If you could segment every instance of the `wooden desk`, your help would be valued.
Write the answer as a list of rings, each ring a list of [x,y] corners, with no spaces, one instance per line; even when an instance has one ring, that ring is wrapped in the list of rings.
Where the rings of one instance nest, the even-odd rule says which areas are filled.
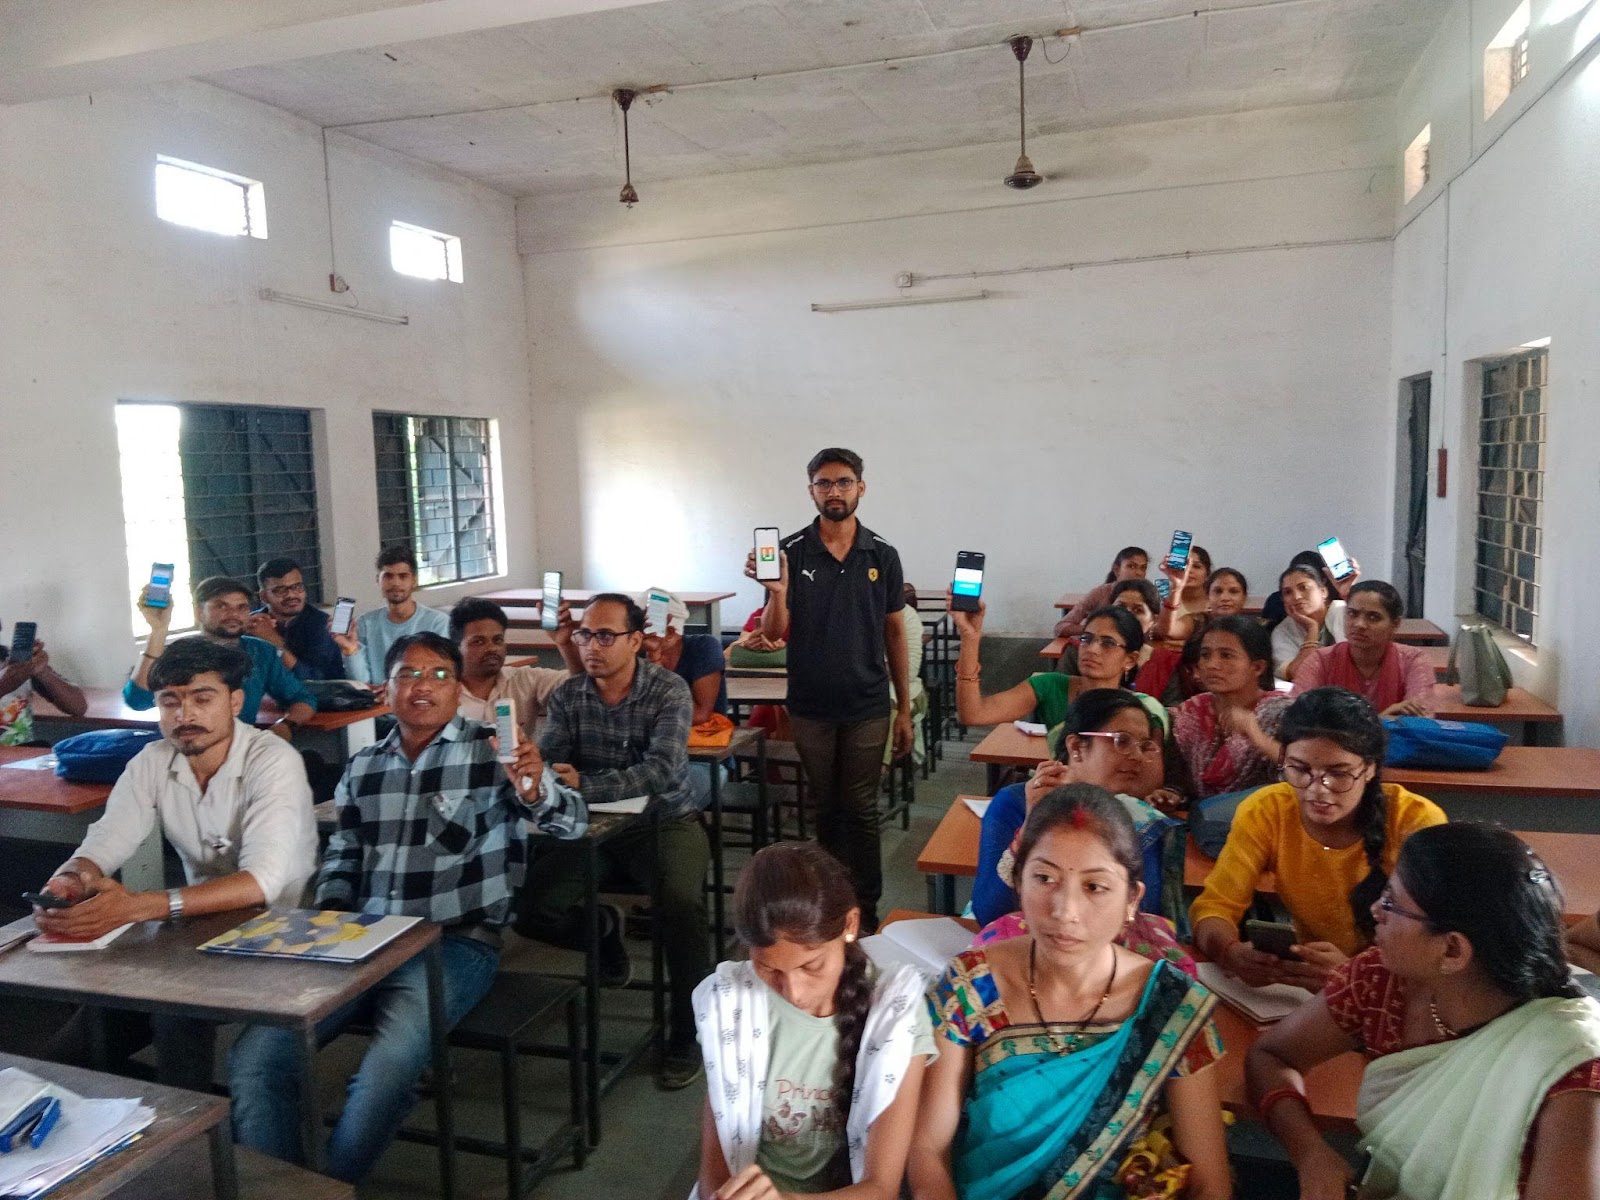
[[[735,597],[735,592],[672,592],[690,610],[691,619],[697,609],[701,611],[701,619],[695,624],[704,624],[714,634],[721,634],[720,602]],[[507,609],[516,608],[539,610],[542,606],[543,588],[509,588],[491,592],[479,593],[476,598],[489,600]],[[564,588],[561,594],[562,599],[575,607],[586,606],[600,590]],[[636,594],[642,589],[604,589]]]
[[[1450,651],[1449,646],[1426,646],[1422,648],[1424,659],[1434,668],[1436,680],[1441,683],[1445,681],[1447,676]]]
[[[302,1149],[314,1170],[324,1162],[322,1113],[315,1079],[316,1023],[351,1001],[419,955],[426,955],[433,1054],[432,1067],[437,1080],[450,1078],[442,1004],[441,927],[427,922],[414,926],[363,963],[341,964],[198,953],[194,947],[262,912],[254,909],[195,917],[176,922],[144,922],[133,927],[105,950],[90,954],[38,954],[22,949],[0,954],[0,995],[176,1015],[220,1023],[258,1023],[290,1028],[299,1036],[301,1056],[300,1093]],[[451,1200],[454,1190],[452,1089],[436,1087],[442,1195]]]
[[[1521,688],[1509,688],[1504,703],[1494,708],[1468,706],[1462,703],[1460,684],[1437,683],[1434,690],[1435,717],[1442,720],[1473,721],[1495,725],[1521,725],[1523,729],[1522,741],[1526,745],[1537,745],[1541,726],[1560,724],[1563,713]]]
[[[92,1200],[111,1195],[123,1196],[122,1188],[187,1146],[196,1150],[202,1134],[209,1140],[211,1191],[205,1193],[227,1200],[236,1200],[238,1187],[228,1101],[219,1097],[8,1054],[0,1054],[0,1068],[14,1067],[61,1086],[87,1099],[136,1099],[155,1111],[155,1118],[138,1139],[61,1184],[48,1194],[54,1200]],[[206,1170],[195,1160],[193,1165],[203,1179]],[[10,954],[27,953],[19,949]]]
[[[1055,638],[1044,646],[1039,653],[1041,657],[1053,663],[1058,662],[1065,653],[1067,646],[1067,638]]]
[[[987,782],[991,796],[997,790],[1000,768],[1006,766],[1021,766],[1031,768],[1048,759],[1047,737],[1024,734],[1010,722],[994,727],[970,753],[969,760],[988,764]]]
[[[1573,747],[1507,746],[1487,771],[1439,771],[1385,767],[1384,781],[1398,783],[1429,797],[1435,791],[1471,795],[1484,795],[1513,799],[1526,796],[1585,799],[1600,799],[1600,748]]]
[[[729,673],[725,679],[730,710],[736,721],[740,719],[740,714],[757,704],[784,705],[787,698],[787,673],[755,676],[751,675],[736,675]]]
[[[1317,1123],[1324,1128],[1353,1131],[1357,1097],[1365,1065],[1364,1056],[1350,1051],[1321,1064],[1305,1074],[1307,1098]],[[1245,1059],[1249,1050],[1264,1031],[1219,998],[1213,1017],[1226,1052],[1213,1066],[1221,1100],[1224,1106],[1243,1117],[1255,1118],[1255,1111],[1248,1101],[1245,1083]]]
[[[880,930],[899,921],[918,919],[934,919],[948,914],[904,909],[893,909],[880,922]],[[975,934],[980,930],[975,920],[963,917],[952,917],[956,922]]]
[[[69,850],[81,843],[90,825],[99,818],[113,785],[69,782],[56,776],[53,769],[23,770],[0,766],[0,836],[60,845]],[[118,873],[126,886],[133,890],[156,890],[164,884],[160,833],[152,832]],[[0,747],[0,764],[48,757],[49,751],[36,748]]]
[[[1058,610],[1067,611],[1075,607],[1088,594],[1084,592],[1067,592],[1058,598],[1054,606]],[[1258,615],[1262,612],[1266,597],[1256,596],[1248,596],[1242,611],[1248,615]]]
[[[955,880],[956,876],[975,877],[977,870],[982,820],[964,803],[968,799],[985,799],[981,797],[956,796],[917,859],[917,869],[927,876],[929,907],[943,915],[955,915]]]
[[[1401,621],[1394,640],[1403,644],[1419,645],[1448,646],[1449,636],[1445,631],[1430,621],[1422,618],[1406,618]]]

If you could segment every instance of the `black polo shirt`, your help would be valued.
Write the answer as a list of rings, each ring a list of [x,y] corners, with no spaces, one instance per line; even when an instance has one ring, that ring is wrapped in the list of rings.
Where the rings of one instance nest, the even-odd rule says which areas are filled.
[[[787,707],[794,716],[847,724],[886,716],[890,706],[890,681],[885,654],[884,628],[888,617],[904,608],[902,566],[896,549],[858,522],[856,539],[842,563],[831,554],[820,537],[820,517],[782,542],[789,574],[788,599],[790,626],[787,648],[788,680]]]

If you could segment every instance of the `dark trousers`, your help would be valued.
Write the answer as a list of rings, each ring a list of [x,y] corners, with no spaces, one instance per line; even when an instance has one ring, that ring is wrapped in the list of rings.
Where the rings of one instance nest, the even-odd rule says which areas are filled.
[[[711,970],[704,888],[710,857],[709,841],[697,817],[661,820],[659,828],[660,896],[654,919],[659,921],[670,984],[670,1041],[676,1048],[695,1043],[692,991]],[[568,948],[582,948],[582,912],[586,899],[583,882],[583,847],[576,845],[541,846],[529,869],[516,928],[518,934]],[[651,831],[645,825],[610,836],[599,848],[600,889],[648,891],[654,866]]]
[[[792,734],[815,809],[819,844],[846,865],[852,876],[866,929],[876,929],[878,902],[883,891],[877,797],[882,772],[884,751],[892,723],[889,715],[849,724],[820,721],[791,715]]]

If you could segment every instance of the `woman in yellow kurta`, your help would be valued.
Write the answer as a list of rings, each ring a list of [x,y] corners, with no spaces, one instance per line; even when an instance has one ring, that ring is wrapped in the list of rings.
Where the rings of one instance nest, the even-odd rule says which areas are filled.
[[[1240,804],[1222,853],[1190,911],[1196,943],[1202,954],[1250,984],[1291,983],[1317,991],[1334,968],[1371,944],[1374,922],[1369,909],[1387,882],[1405,838],[1418,829],[1445,822],[1445,814],[1430,800],[1380,779],[1387,738],[1381,722],[1366,700],[1341,688],[1324,687],[1302,694],[1284,714],[1278,736],[1283,748],[1281,782],[1259,790]],[[1261,876],[1269,871],[1275,875],[1277,896],[1292,916],[1300,941],[1291,960],[1259,951],[1239,937],[1238,922],[1251,904]]]

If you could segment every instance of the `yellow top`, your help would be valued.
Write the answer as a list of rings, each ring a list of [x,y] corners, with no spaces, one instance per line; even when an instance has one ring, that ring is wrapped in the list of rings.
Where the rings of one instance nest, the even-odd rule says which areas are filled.
[[[1193,923],[1215,916],[1235,926],[1251,904],[1260,877],[1269,871],[1276,875],[1276,891],[1304,941],[1327,941],[1349,957],[1367,946],[1367,939],[1357,930],[1348,895],[1370,869],[1362,842],[1343,849],[1327,849],[1305,831],[1295,790],[1282,782],[1259,789],[1239,805],[1223,850],[1189,912]],[[1394,784],[1382,785],[1387,800],[1385,842],[1381,860],[1386,873],[1392,873],[1404,838],[1416,830],[1447,821],[1444,812],[1431,801]]]

